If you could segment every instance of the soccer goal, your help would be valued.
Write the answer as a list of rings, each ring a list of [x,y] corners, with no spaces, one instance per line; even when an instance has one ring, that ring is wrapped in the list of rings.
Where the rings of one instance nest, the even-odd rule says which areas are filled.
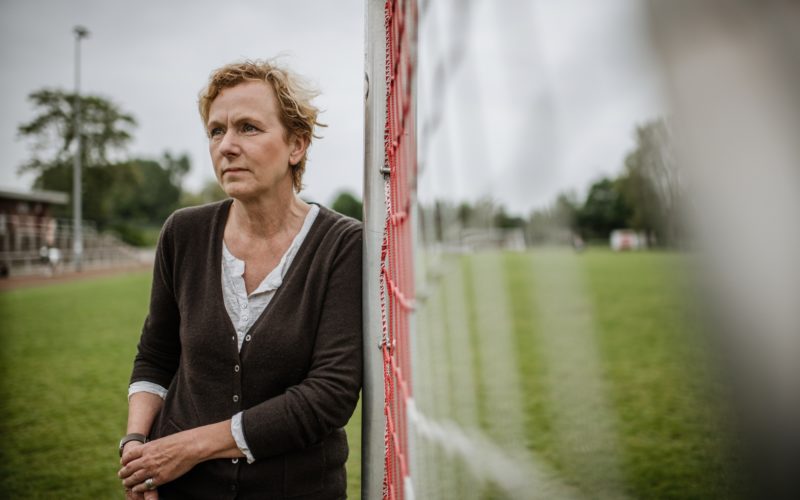
[[[665,2],[611,1],[367,0],[365,40],[365,378],[363,394],[362,498],[370,500],[450,499],[727,498],[754,484],[758,490],[795,493],[800,412],[797,353],[800,236],[797,161],[798,104],[797,11],[789,2]],[[619,235],[636,235],[637,244],[619,243]],[[737,449],[755,466],[745,471]]]

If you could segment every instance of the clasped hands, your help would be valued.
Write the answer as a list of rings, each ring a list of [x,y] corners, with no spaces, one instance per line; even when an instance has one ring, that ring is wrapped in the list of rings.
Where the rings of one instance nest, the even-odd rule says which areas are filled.
[[[126,498],[130,500],[158,500],[157,487],[175,479],[189,471],[198,461],[193,456],[191,442],[183,439],[182,433],[178,433],[143,444],[136,441],[132,441],[126,444],[120,462],[122,466],[118,473],[126,492]],[[146,483],[148,479],[152,480],[150,484]]]

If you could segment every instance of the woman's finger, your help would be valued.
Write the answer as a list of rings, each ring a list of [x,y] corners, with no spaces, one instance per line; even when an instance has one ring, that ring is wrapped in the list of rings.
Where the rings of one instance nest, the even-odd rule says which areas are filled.
[[[152,492],[161,484],[157,477],[153,476],[150,476],[140,482],[132,488],[134,492],[145,494]]]
[[[125,479],[133,474],[138,471],[146,468],[145,461],[140,457],[128,463],[121,468],[118,473],[118,477],[121,479]]]
[[[138,470],[122,481],[123,486],[127,488],[132,489],[137,485],[145,483],[146,480],[151,477],[146,471],[142,470]]]
[[[144,445],[135,441],[131,441],[125,446],[123,454],[120,460],[121,465],[125,466],[132,461],[137,459],[141,457],[143,453],[143,449],[142,449]]]
[[[144,496],[129,489],[125,489],[125,499],[128,500],[145,500]]]
[[[144,493],[143,498],[145,500],[158,500],[159,496],[157,490],[151,490]]]

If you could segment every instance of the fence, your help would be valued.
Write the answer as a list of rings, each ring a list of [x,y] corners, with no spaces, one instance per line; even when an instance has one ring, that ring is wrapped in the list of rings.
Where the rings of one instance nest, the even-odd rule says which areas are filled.
[[[50,218],[24,218],[18,216],[12,220],[8,220],[0,233],[0,261],[5,275],[53,274],[72,268],[73,263],[73,228],[71,220]],[[142,263],[147,257],[140,251],[126,244],[112,234],[99,232],[92,221],[83,221],[83,239],[84,243],[83,258],[84,266],[89,269],[117,267]]]

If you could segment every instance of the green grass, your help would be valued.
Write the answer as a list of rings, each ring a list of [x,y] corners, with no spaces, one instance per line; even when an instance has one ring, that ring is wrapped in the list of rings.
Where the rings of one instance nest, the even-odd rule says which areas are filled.
[[[522,253],[491,252],[443,255],[423,286],[426,295],[418,316],[415,401],[427,418],[456,423],[465,430],[478,429],[513,456],[521,449],[528,451],[531,462],[552,472],[556,482],[587,498],[701,499],[741,497],[736,478],[724,385],[714,373],[714,356],[707,347],[689,283],[689,256],[669,252],[617,253],[595,248],[582,254],[556,249],[540,249]],[[505,489],[490,476],[481,481],[458,455],[445,455],[437,444],[415,442],[425,470],[416,483],[419,498],[436,498],[440,488],[463,493],[465,498],[506,499]],[[510,342],[510,349],[497,350],[493,344]],[[510,398],[517,398],[518,406],[504,404]]]
[[[2,382],[0,397],[3,403],[0,431],[3,438],[0,489],[11,498],[121,498],[121,487],[115,477],[118,460],[115,443],[124,432],[126,417],[126,388],[139,330],[145,315],[149,285],[149,274],[143,273],[126,276],[19,290],[0,294],[0,321],[2,325]]]
[[[600,361],[599,369],[610,403],[624,493],[633,498],[687,499],[730,498],[736,495],[730,458],[726,453],[725,410],[723,389],[714,375],[712,362],[699,321],[695,316],[686,274],[687,256],[655,252],[619,254],[601,250],[592,250],[582,255],[557,250],[502,255],[513,315],[514,333],[523,385],[528,447],[546,460],[589,496],[594,494],[569,469],[569,460],[554,428],[559,425],[547,396],[547,360],[543,353],[543,335],[563,335],[563,331],[544,331],[539,318],[544,313],[536,308],[536,280],[545,280],[545,274],[562,277],[569,272],[576,274],[587,298],[586,302],[567,300],[568,304],[556,304],[557,327],[570,328],[570,318],[582,317],[591,325]],[[559,290],[549,281],[545,293],[558,296]],[[577,423],[591,428],[591,421]]]
[[[726,464],[721,420],[724,416],[722,389],[713,373],[710,357],[703,342],[704,337],[697,318],[692,313],[691,293],[685,281],[679,256],[655,253],[629,254],[593,253],[584,264],[596,315],[601,351],[622,440],[623,463],[630,492],[638,498],[666,498],[683,499],[730,498],[732,485],[727,476],[730,464]]]
[[[0,293],[0,400],[2,404],[0,418],[0,498],[27,499],[107,499],[124,497],[116,476],[119,460],[116,444],[125,431],[128,380],[142,323],[146,314],[151,274],[146,272],[113,277],[4,292]],[[360,497],[360,413],[359,409],[346,430],[352,447],[348,465],[348,485],[351,498]]]
[[[683,273],[686,256],[667,253],[618,254],[592,249],[581,255],[557,251],[454,256],[442,274],[458,275],[454,281],[446,277],[419,318],[418,343],[425,353],[415,366],[417,404],[435,418],[451,417],[462,426],[477,425],[492,437],[497,409],[488,404],[489,380],[499,365],[478,347],[486,344],[477,317],[489,307],[506,307],[519,377],[524,424],[520,443],[559,473],[561,479],[591,498],[603,496],[591,487],[618,473],[624,495],[633,498],[693,499],[735,497],[726,450],[723,388],[716,382]],[[125,429],[127,383],[138,336],[147,308],[150,273],[135,274],[0,293],[0,399],[3,409],[0,418],[0,497],[77,499],[122,497],[118,480],[116,442]],[[569,421],[552,387],[563,387],[553,376],[559,365],[553,358],[553,334],[588,325],[596,349],[598,382],[604,389],[616,444],[613,460],[600,463],[588,479],[571,436],[592,434],[592,422]],[[360,498],[360,408],[347,427],[352,452],[348,464],[349,498]],[[480,303],[476,290],[488,274],[474,272],[482,266],[492,266],[504,288],[504,304]],[[470,475],[468,468],[435,449],[418,449],[456,476]],[[429,480],[468,494],[471,482],[436,476],[436,467],[419,472]],[[484,483],[482,498],[502,498],[502,488]],[[581,296],[558,286],[572,273]],[[476,392],[472,397],[456,392],[468,386]],[[472,414],[461,412],[460,405],[474,405]]]

